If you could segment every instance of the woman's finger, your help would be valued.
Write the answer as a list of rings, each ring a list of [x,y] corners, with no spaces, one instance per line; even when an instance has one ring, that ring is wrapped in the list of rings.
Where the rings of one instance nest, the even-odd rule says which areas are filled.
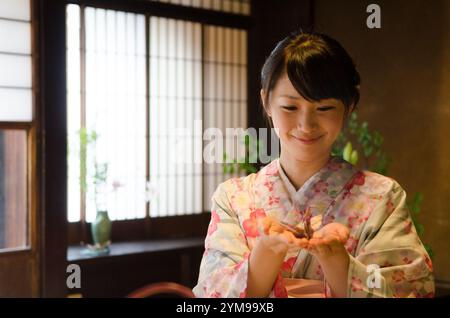
[[[299,238],[295,237],[295,239],[294,244],[301,248],[308,248],[309,242],[309,240],[305,238]]]
[[[338,228],[338,231],[340,239],[341,242],[344,243],[348,240],[349,236],[349,231],[347,227],[343,226]]]
[[[330,254],[331,253],[331,249],[330,249],[329,245],[325,244],[322,240],[322,242],[318,243],[316,247],[316,250],[317,248],[319,254],[326,255]]]
[[[288,243],[291,244],[296,240],[296,239],[293,233],[289,231],[285,230],[286,231],[283,231],[282,235],[286,238]]]

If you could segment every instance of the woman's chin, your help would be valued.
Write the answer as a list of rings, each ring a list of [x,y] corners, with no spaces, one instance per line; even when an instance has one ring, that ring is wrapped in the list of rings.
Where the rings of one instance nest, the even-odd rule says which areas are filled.
[[[328,159],[330,152],[323,149],[308,149],[304,150],[297,147],[293,149],[288,150],[288,156],[297,161],[310,162],[316,162],[319,160],[323,160],[326,156]]]

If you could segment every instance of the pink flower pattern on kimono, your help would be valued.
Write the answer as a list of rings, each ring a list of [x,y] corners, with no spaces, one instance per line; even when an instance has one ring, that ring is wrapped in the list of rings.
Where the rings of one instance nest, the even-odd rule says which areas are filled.
[[[405,278],[405,274],[403,270],[397,270],[393,272],[392,276],[392,280],[397,283],[403,282]]]
[[[283,271],[287,272],[291,272],[294,265],[296,261],[297,257],[292,257],[287,260],[283,262],[281,269]]]
[[[405,221],[404,222],[404,228],[405,234],[409,234],[412,230],[412,226],[413,224],[411,220],[407,220]]]
[[[267,165],[265,168],[265,174],[268,176],[279,176],[278,166],[272,162],[272,164]]]
[[[352,277],[351,284],[352,291],[354,292],[363,290],[362,280],[356,277]]]
[[[355,236],[350,235],[345,245],[347,250],[349,253],[353,253],[355,250],[358,244],[359,240],[354,237]]]
[[[321,266],[319,264],[316,271],[317,276],[323,278],[323,271]]]
[[[211,219],[210,224],[208,228],[208,232],[207,233],[209,236],[217,230],[217,224],[220,220],[220,218],[217,213],[216,211],[211,211]]]
[[[328,190],[328,183],[324,181],[321,180],[315,184],[314,187],[314,191],[315,193],[319,193],[321,192],[326,193]]]
[[[402,259],[405,264],[410,264],[414,261],[408,258],[409,257],[405,257]]]
[[[282,273],[279,273],[274,284],[273,293],[276,298],[287,298],[288,296],[287,290],[283,282],[283,278],[281,274]]]
[[[278,204],[280,202],[280,198],[279,197],[271,196],[270,196],[268,200],[269,207],[270,206],[271,206],[275,204]]]
[[[433,266],[431,260],[428,256],[429,255],[424,255],[424,257],[425,263],[430,271],[433,271]]]
[[[351,191],[355,185],[360,186],[364,185],[365,180],[365,176],[363,172],[361,171],[360,170],[346,186],[345,184],[344,191],[345,189],[344,195],[344,199],[351,194]]]
[[[266,215],[265,211],[262,209],[255,209],[254,211],[250,213],[250,218],[246,220],[243,223],[243,227],[245,232],[245,236],[254,238],[259,236],[258,221],[258,219],[265,217]]]
[[[386,213],[389,215],[391,215],[394,210],[394,205],[392,201],[390,200],[389,200],[386,205]]]
[[[385,267],[389,267],[393,266],[393,264],[387,261],[385,261],[381,266],[381,268]]]
[[[273,190],[274,183],[272,182],[265,182],[264,185],[267,189],[268,191],[272,192]]]
[[[353,211],[349,217],[347,219],[347,224],[350,229],[356,226],[359,226],[366,221],[367,221],[368,217],[367,215],[360,215],[360,212],[358,211]]]
[[[435,293],[434,292],[430,292],[425,294],[421,294],[421,293],[415,290],[414,291],[414,296],[417,298],[433,298],[435,297]]]

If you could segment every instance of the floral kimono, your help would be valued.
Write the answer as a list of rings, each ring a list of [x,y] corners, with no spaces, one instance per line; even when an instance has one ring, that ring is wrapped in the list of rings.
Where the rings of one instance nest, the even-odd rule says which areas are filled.
[[[300,223],[305,212],[310,207],[313,216],[322,215],[322,226],[332,222],[339,222],[349,228],[350,236],[345,246],[350,256],[347,289],[347,297],[434,297],[434,284],[431,261],[418,236],[406,205],[406,193],[395,180],[369,171],[359,171],[353,166],[339,157],[330,157],[329,161],[297,191],[286,176],[277,158],[257,173],[241,178],[233,178],[219,185],[212,199],[211,219],[205,241],[205,250],[201,264],[198,282],[193,291],[197,297],[246,297],[249,256],[259,236],[258,219],[269,216],[294,225]],[[328,298],[331,294],[318,261],[305,248],[298,251],[288,251],[269,297],[288,297],[284,278],[297,278],[323,281],[323,295]]]

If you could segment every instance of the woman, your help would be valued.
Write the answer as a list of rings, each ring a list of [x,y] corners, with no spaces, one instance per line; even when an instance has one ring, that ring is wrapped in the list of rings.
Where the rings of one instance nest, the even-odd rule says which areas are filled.
[[[263,66],[261,98],[265,114],[270,118],[280,139],[281,155],[257,173],[241,178],[233,178],[219,185],[212,199],[211,220],[205,242],[205,250],[200,269],[198,284],[193,290],[197,297],[288,297],[286,282],[295,279],[323,281],[322,295],[326,297],[429,297],[435,295],[431,261],[416,232],[405,202],[406,193],[395,180],[369,171],[359,171],[348,162],[330,155],[332,146],[349,116],[358,103],[360,78],[352,60],[343,47],[335,40],[322,34],[297,33],[286,38],[277,45]],[[294,229],[283,224],[303,225],[303,235],[294,235]],[[313,232],[305,229],[311,223]]]

